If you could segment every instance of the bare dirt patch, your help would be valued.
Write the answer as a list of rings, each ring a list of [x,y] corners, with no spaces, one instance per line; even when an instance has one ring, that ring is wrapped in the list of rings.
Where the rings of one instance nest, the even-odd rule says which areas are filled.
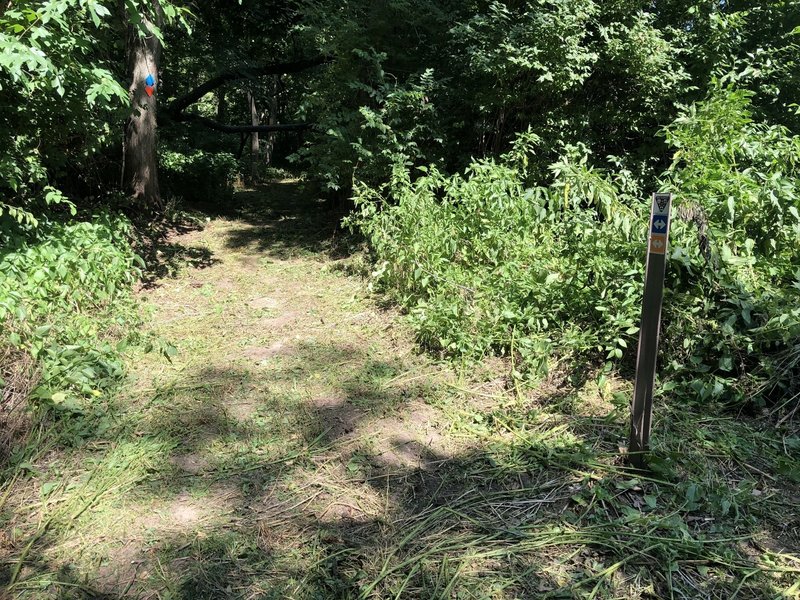
[[[259,402],[237,401],[228,403],[225,406],[225,410],[228,416],[239,423],[246,423],[252,419],[257,414]]]
[[[361,433],[370,442],[375,454],[375,462],[387,470],[408,469],[430,469],[452,457],[454,443],[445,436],[445,417],[440,410],[418,401],[414,401],[405,407],[401,415],[384,417],[373,421],[366,425]]]
[[[269,309],[273,310],[278,308],[281,304],[279,300],[273,297],[264,296],[264,297],[257,298],[248,302],[248,306],[253,309],[258,310]]]
[[[242,356],[248,359],[258,363],[280,355],[289,354],[291,349],[290,345],[283,341],[278,341],[267,347],[251,347],[246,349],[242,352]]]
[[[209,466],[209,461],[201,455],[197,453],[188,453],[184,454],[174,455],[169,458],[170,463],[182,471],[190,475],[196,475],[208,470]]]
[[[301,318],[301,313],[294,311],[289,311],[275,317],[263,318],[258,321],[258,325],[266,329],[276,330],[284,328],[297,322]]]
[[[127,540],[112,548],[97,571],[97,585],[98,591],[109,594],[114,593],[119,594],[128,587],[132,587],[143,564],[147,562],[147,558],[139,543],[131,540]]]
[[[323,430],[323,435],[326,439],[342,441],[346,438],[356,437],[356,429],[360,422],[366,416],[366,411],[353,405],[347,397],[341,396],[322,396],[312,399],[311,404],[314,412],[319,420],[320,426]]]

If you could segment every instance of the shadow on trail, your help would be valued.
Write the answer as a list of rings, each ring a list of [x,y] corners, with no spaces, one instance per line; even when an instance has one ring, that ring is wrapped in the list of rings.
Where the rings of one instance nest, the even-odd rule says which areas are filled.
[[[353,241],[351,235],[340,228],[340,221],[347,213],[330,209],[323,198],[309,197],[300,183],[289,180],[269,183],[252,190],[237,192],[230,213],[245,223],[242,227],[234,229],[229,235],[226,245],[230,249],[251,251],[281,260],[322,253],[331,258],[341,258],[349,254]]]
[[[150,223],[140,227],[138,236],[135,246],[135,251],[142,259],[146,266],[143,270],[141,280],[142,288],[155,288],[162,279],[174,277],[182,268],[204,269],[220,262],[207,247],[186,245],[175,240],[178,236],[202,229],[199,224],[188,222],[180,223]]]
[[[720,510],[709,486],[706,499],[691,505],[683,502],[692,489],[711,485],[688,477],[678,467],[651,480],[624,472],[616,446],[627,430],[623,417],[573,418],[554,411],[543,420],[540,408],[522,405],[487,408],[463,426],[500,430],[515,422],[527,425],[454,451],[419,438],[410,440],[402,426],[384,427],[390,419],[412,419],[438,392],[412,382],[391,386],[404,365],[377,360],[349,344],[302,344],[264,364],[226,370],[206,369],[186,376],[163,400],[175,420],[154,414],[152,434],[176,438],[189,427],[206,430],[181,449],[199,453],[212,448],[204,470],[181,479],[180,467],[160,483],[159,498],[199,497],[212,504],[219,501],[226,520],[162,539],[151,548],[163,568],[137,589],[175,589],[175,598],[502,598],[631,597],[644,587],[659,597],[727,598],[737,586],[741,598],[775,597],[781,590],[768,576],[732,582],[720,573],[711,577],[703,567],[732,561],[730,536],[744,540],[757,532],[754,522]],[[285,381],[306,383],[323,380],[325,390],[286,391]],[[738,510],[758,511],[753,496],[744,494]],[[242,399],[256,400],[247,413],[235,410]],[[736,532],[714,533],[722,524]],[[778,533],[782,524],[762,522]],[[564,405],[561,392],[552,401]]]
[[[217,421],[203,424],[230,447],[242,442],[248,450],[217,458],[202,474],[183,480],[173,472],[159,489],[159,497],[197,497],[215,503],[217,489],[237,490],[223,496],[227,520],[159,539],[151,549],[162,569],[140,584],[139,592],[168,589],[178,599],[225,598],[553,598],[616,597],[645,585],[661,598],[672,588],[695,598],[729,598],[731,582],[699,572],[695,566],[722,560],[729,541],[714,542],[714,530],[699,515],[705,510],[672,505],[647,508],[648,499],[665,486],[689,486],[677,474],[672,482],[660,483],[635,478],[614,468],[614,443],[560,428],[558,422],[454,453],[407,441],[399,430],[383,435],[371,426],[387,406],[400,415],[409,408],[403,399],[416,397],[418,389],[385,390],[386,376],[366,367],[367,358],[343,347],[350,360],[363,361],[344,378],[334,401],[273,396],[268,391],[246,421],[227,412],[246,387],[268,390],[268,383],[288,377],[314,379],[329,368],[329,357],[337,348],[306,348],[284,364],[257,373],[246,368],[227,374],[203,370],[189,378],[215,384],[207,389],[227,388],[225,395],[210,394],[203,400],[219,406]],[[743,581],[742,597],[773,597],[780,591],[767,579]],[[384,407],[360,408],[351,390],[364,388],[364,381],[372,381],[374,396],[385,395]],[[296,431],[295,442],[267,453],[264,444],[282,431]],[[491,409],[484,418],[489,421],[515,416],[537,421],[530,408],[510,414]],[[406,452],[417,456],[415,461],[387,460],[387,451]],[[168,423],[155,419],[172,437],[189,422]],[[621,421],[603,425],[618,436],[625,432]],[[337,429],[336,421],[347,421],[353,429]],[[180,396],[169,399],[171,406],[183,406]],[[740,534],[752,532],[743,522]],[[675,538],[676,527],[685,537]]]
[[[716,543],[701,510],[671,505],[647,510],[647,496],[657,497],[662,484],[631,478],[610,468],[611,443],[589,444],[579,434],[553,435],[555,427],[518,433],[514,438],[452,453],[409,442],[397,431],[381,437],[370,426],[377,412],[360,407],[348,390],[372,380],[375,397],[386,381],[361,365],[346,376],[333,401],[275,395],[268,386],[289,377],[311,379],[328,369],[326,353],[307,348],[288,362],[263,369],[200,370],[156,392],[149,412],[103,443],[117,445],[141,439],[157,439],[168,451],[157,458],[158,469],[125,492],[130,519],[143,519],[141,506],[151,506],[163,518],[135,524],[148,533],[134,554],[106,554],[106,579],[88,579],[67,565],[53,566],[42,555],[50,541],[46,532],[34,545],[16,590],[39,589],[43,598],[168,597],[183,600],[231,598],[426,598],[483,597],[580,598],[597,588],[600,597],[617,597],[632,581],[653,586],[662,595],[669,585],[694,592],[693,598],[723,598],[731,590],[724,579],[702,576],[695,566],[723,559],[726,542]],[[765,579],[745,581],[743,598],[773,597],[780,591]],[[385,392],[385,406],[400,414],[405,410],[403,398],[416,396],[416,389]],[[386,449],[419,455],[418,465],[386,460]],[[255,398],[254,390],[264,391],[247,415],[234,410],[243,397]],[[680,514],[684,538],[674,538],[676,509]],[[512,415],[489,411],[484,419],[507,418]],[[337,420],[348,421],[353,430],[335,428]],[[609,425],[619,436],[622,423]],[[747,534],[750,528],[742,522],[739,533]],[[609,574],[608,568],[622,561],[621,567]],[[659,565],[676,564],[674,572]]]
[[[409,439],[402,427],[384,428],[387,419],[412,418],[436,392],[412,383],[389,385],[404,365],[377,361],[351,345],[305,344],[260,365],[232,364],[229,369],[199,368],[156,390],[144,414],[118,414],[122,429],[93,443],[117,445],[155,439],[162,453],[153,458],[153,470],[120,496],[121,509],[145,534],[134,554],[106,554],[105,578],[81,579],[74,574],[40,589],[59,590],[59,598],[166,597],[182,600],[238,598],[583,598],[595,590],[595,597],[617,597],[645,586],[661,597],[671,588],[695,598],[724,598],[732,589],[724,577],[709,577],[696,567],[723,561],[729,541],[714,542],[714,530],[702,516],[712,508],[647,504],[666,487],[689,486],[677,472],[671,481],[661,483],[633,477],[619,470],[614,441],[624,434],[624,422],[612,419],[601,425],[611,435],[599,436],[591,421],[569,422],[555,414],[543,422],[537,407],[489,408],[465,426],[484,428],[518,420],[531,425],[454,452],[427,442],[425,438]],[[51,567],[41,556],[50,540],[45,532],[27,558],[22,584],[38,585]],[[742,582],[743,597],[774,597],[779,590],[766,577]],[[740,522],[739,534],[751,534],[753,526]],[[304,385],[321,380],[326,384],[318,391]]]
[[[348,257],[359,242],[358,236],[342,229],[340,223],[347,213],[345,209],[332,209],[325,199],[309,195],[303,183],[295,180],[275,180],[254,188],[236,192],[232,200],[223,206],[204,203],[186,206],[190,210],[173,222],[152,222],[140,224],[135,249],[146,265],[142,275],[142,287],[155,288],[161,280],[174,277],[183,269],[204,269],[220,263],[207,247],[182,243],[179,236],[204,229],[204,218],[227,218],[236,220],[240,224],[227,232],[226,248],[279,260],[318,256],[336,259]]]
[[[202,218],[226,217],[240,220],[241,226],[233,229],[228,235],[226,248],[247,251],[282,260],[317,254],[323,254],[331,258],[343,258],[352,251],[353,235],[340,229],[340,223],[346,212],[331,209],[324,199],[311,197],[300,182],[293,180],[277,180],[235,193],[232,201],[222,206],[214,206],[207,203],[190,205],[190,211],[174,222],[147,223],[140,226],[140,234],[135,248],[146,264],[142,279],[144,288],[155,287],[160,280],[173,277],[183,268],[203,269],[219,263],[208,248],[178,242],[180,235],[203,229]]]

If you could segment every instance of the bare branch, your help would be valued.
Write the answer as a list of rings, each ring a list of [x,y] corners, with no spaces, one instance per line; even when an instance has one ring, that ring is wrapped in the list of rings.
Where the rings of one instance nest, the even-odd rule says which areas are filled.
[[[172,102],[167,110],[176,117],[189,106],[197,101],[207,93],[230,81],[253,78],[273,74],[284,74],[300,72],[333,60],[330,56],[321,55],[311,58],[291,62],[273,63],[251,66],[244,66],[223,71]]]
[[[251,133],[255,132],[262,133],[289,131],[299,131],[311,128],[313,125],[306,123],[295,123],[264,125],[229,125],[218,122],[208,118],[190,114],[182,113],[178,115],[172,115],[177,121],[188,121],[198,123],[208,128],[225,133]]]

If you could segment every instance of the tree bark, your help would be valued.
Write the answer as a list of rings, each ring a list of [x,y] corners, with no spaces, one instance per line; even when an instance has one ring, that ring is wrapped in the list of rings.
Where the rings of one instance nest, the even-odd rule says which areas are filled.
[[[272,75],[272,86],[269,109],[268,122],[269,125],[277,125],[278,107],[278,98],[279,80],[280,76],[277,74]],[[265,145],[264,158],[265,163],[268,167],[271,164],[276,134],[273,132],[267,133],[267,140]]]
[[[240,160],[243,154],[244,148],[249,138],[250,134],[249,132],[240,132],[240,145],[236,157],[237,160]]]
[[[251,165],[251,179],[255,182],[258,178],[259,156],[260,152],[259,137],[258,131],[251,131],[250,147],[251,153],[250,159]],[[255,100],[255,95],[251,87],[249,88],[247,94],[250,113],[251,124],[254,128],[260,125],[260,119]]]
[[[217,121],[224,123],[227,119],[227,104],[226,91],[224,87],[217,88],[217,97],[218,101],[217,112]]]
[[[157,211],[163,208],[159,187],[157,157],[157,93],[160,86],[159,71],[161,52],[161,43],[151,30],[154,24],[160,28],[163,24],[163,12],[158,0],[150,0],[151,11],[141,11],[142,25],[139,29],[129,21],[127,35],[127,64],[131,82],[129,88],[132,110],[125,127],[124,166],[123,184],[138,207],[151,211]],[[151,96],[146,93],[146,78],[151,74],[155,82],[155,89]]]

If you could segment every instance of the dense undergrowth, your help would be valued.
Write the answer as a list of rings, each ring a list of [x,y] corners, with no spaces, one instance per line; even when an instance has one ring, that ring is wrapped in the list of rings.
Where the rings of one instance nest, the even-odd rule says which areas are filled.
[[[52,410],[65,415],[79,414],[91,407],[92,401],[114,387],[123,373],[122,355],[128,343],[139,338],[137,329],[140,321],[132,293],[133,285],[140,275],[141,262],[131,249],[132,231],[130,222],[119,214],[103,213],[92,215],[91,220],[69,219],[60,222],[42,219],[36,227],[16,228],[15,233],[6,237],[0,262],[0,324],[4,332],[0,349],[0,371],[4,417],[26,411],[21,403],[30,399],[43,416]]]
[[[376,261],[374,280],[409,312],[424,344],[452,355],[478,358],[491,352],[510,353],[517,362],[516,375],[543,375],[554,362],[606,361],[603,371],[631,364],[637,339],[650,192],[629,169],[594,169],[585,146],[567,146],[545,178],[533,168],[539,138],[523,133],[511,152],[498,159],[477,160],[462,174],[446,175],[434,166],[409,169],[400,156],[387,186],[356,185],[357,211],[349,221],[366,235]],[[663,372],[669,380],[664,389],[682,388],[690,398],[731,402],[761,402],[771,394],[790,396],[797,391],[800,267],[796,249],[800,234],[800,193],[796,179],[800,165],[800,140],[784,128],[752,121],[749,92],[719,87],[706,101],[687,108],[664,132],[675,159],[654,185],[675,193],[676,217],[672,232],[664,316]]]
[[[232,154],[224,152],[207,152],[199,149],[171,148],[163,151],[160,156],[160,167],[165,179],[164,191],[166,196],[174,199],[195,202],[212,203],[220,205],[230,201],[233,196],[233,185],[239,173],[239,164]]]

